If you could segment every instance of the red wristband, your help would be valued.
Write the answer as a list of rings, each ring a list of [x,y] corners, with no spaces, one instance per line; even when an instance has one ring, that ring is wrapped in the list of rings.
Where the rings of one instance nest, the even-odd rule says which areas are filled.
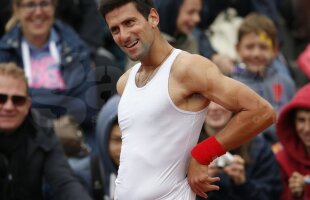
[[[201,164],[205,165],[209,165],[213,160],[222,155],[226,153],[226,151],[224,148],[217,140],[214,136],[209,137],[209,138],[198,144],[192,149],[191,153],[194,158]]]

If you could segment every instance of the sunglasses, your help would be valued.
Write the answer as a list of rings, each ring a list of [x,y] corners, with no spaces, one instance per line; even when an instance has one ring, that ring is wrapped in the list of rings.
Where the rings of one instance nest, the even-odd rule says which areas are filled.
[[[21,106],[25,105],[25,104],[27,100],[27,96],[16,95],[8,96],[10,95],[0,93],[0,105],[4,105],[8,100],[10,98],[12,102],[15,106]]]

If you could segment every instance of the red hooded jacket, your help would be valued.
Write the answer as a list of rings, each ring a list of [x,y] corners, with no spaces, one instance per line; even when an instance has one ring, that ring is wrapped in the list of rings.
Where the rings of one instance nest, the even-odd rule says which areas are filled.
[[[284,185],[284,190],[280,200],[292,200],[291,193],[288,187],[288,180],[294,171],[296,171],[303,175],[310,175],[310,157],[306,153],[305,146],[299,138],[296,131],[295,126],[295,113],[296,109],[310,109],[310,84],[307,84],[298,91],[292,100],[283,109],[280,114],[278,121],[276,125],[277,133],[279,140],[284,148],[277,153],[277,159],[281,167],[283,177]],[[310,200],[310,186],[308,183],[304,191],[304,195],[300,200]]]

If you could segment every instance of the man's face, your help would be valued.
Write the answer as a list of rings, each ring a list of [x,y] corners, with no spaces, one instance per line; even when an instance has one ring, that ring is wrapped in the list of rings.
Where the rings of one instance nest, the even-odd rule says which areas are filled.
[[[298,110],[296,113],[295,122],[296,130],[299,137],[302,141],[306,147],[306,148],[310,148],[310,110]]]
[[[147,21],[142,14],[138,11],[133,3],[128,3],[107,13],[105,17],[107,23],[114,40],[121,49],[127,54],[129,58],[135,61],[143,59],[148,53],[154,39],[155,35],[154,30],[157,26],[159,22],[159,17],[157,13],[153,8],[151,11]]]
[[[120,129],[118,125],[114,125],[111,130],[111,133],[109,141],[109,153],[114,163],[118,166],[119,166],[120,160],[121,145],[122,143],[121,137],[121,133]]]
[[[27,94],[27,88],[25,82],[22,80],[0,75],[0,128],[0,132],[9,133],[14,132],[23,122],[28,113],[31,103],[31,101]],[[8,96],[7,100],[5,96]]]
[[[200,21],[200,12],[202,8],[202,1],[200,0],[184,0],[180,8],[177,20],[177,27],[178,31],[182,33],[187,34],[191,33]]]
[[[245,64],[246,64],[248,70],[254,73],[258,73],[259,72],[263,73],[265,70],[267,66],[271,61],[275,54],[275,50],[273,47],[274,45],[271,40],[265,33],[261,32],[259,35],[255,33],[250,33],[243,36],[237,46],[237,51],[240,57],[241,61]]]

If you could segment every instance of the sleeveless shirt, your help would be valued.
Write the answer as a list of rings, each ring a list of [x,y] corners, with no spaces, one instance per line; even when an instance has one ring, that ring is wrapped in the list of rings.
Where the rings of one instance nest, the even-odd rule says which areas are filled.
[[[197,143],[199,136],[205,117],[205,109],[197,112],[186,111],[179,108],[175,105],[169,95],[168,88],[168,83],[171,67],[175,59],[181,50],[175,49],[172,53],[160,67],[152,79],[144,86],[139,88],[136,86],[135,77],[141,65],[140,63],[136,64],[130,73],[122,96],[118,108],[118,117],[122,135],[122,145],[120,159],[120,165],[116,181],[115,200],[195,200],[195,195],[189,187],[186,176],[191,150]]]

